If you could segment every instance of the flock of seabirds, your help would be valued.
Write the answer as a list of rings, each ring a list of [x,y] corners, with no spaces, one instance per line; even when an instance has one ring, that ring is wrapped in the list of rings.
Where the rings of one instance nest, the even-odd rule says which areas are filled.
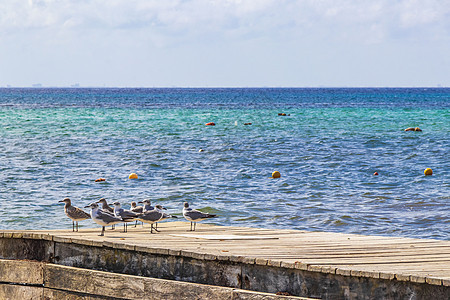
[[[91,209],[90,214],[79,208],[72,205],[69,197],[59,201],[65,203],[64,209],[65,213],[72,221],[73,231],[78,231],[78,222],[87,219],[91,219],[96,223],[102,226],[102,231],[100,236],[104,236],[106,226],[113,226],[120,223],[124,223],[124,232],[127,232],[127,223],[135,221],[151,224],[150,233],[154,231],[159,232],[157,228],[157,223],[164,220],[177,217],[164,212],[165,208],[160,205],[151,206],[151,201],[147,199],[137,202],[144,204],[139,207],[135,201],[131,202],[131,208],[128,210],[122,208],[120,202],[114,202],[111,208],[104,197],[98,201],[92,203],[85,207]],[[206,219],[216,217],[217,215],[203,212],[190,208],[188,202],[184,202],[183,215],[186,220],[190,221],[190,231],[195,231],[196,222]],[[102,209],[98,206],[102,203]]]

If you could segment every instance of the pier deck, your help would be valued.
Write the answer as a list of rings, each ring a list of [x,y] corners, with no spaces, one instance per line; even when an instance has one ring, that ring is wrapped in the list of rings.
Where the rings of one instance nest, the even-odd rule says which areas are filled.
[[[201,261],[205,260],[257,266],[261,268],[272,268],[266,275],[274,274],[274,269],[282,269],[284,273],[294,270],[303,272],[302,277],[315,273],[333,277],[322,277],[319,281],[326,281],[328,285],[335,285],[334,280],[342,280],[337,278],[346,278],[340,290],[347,288],[342,295],[352,295],[352,289],[359,291],[353,286],[359,282],[372,287],[388,281],[403,285],[408,284],[416,288],[407,288],[414,294],[419,293],[413,289],[421,290],[423,285],[438,288],[442,296],[450,295],[450,241],[404,238],[290,230],[216,226],[204,223],[198,224],[195,232],[189,232],[189,222],[167,222],[158,225],[159,233],[150,234],[149,227],[134,227],[129,225],[127,233],[123,233],[120,225],[114,230],[107,229],[104,237],[98,236],[100,228],[81,229],[78,233],[67,230],[37,231],[0,231],[0,238],[44,239],[60,243],[81,245],[150,253],[167,256],[184,257]],[[323,298],[333,298],[330,287],[329,294],[317,291],[296,295]],[[255,271],[249,271],[250,276]],[[355,279],[353,283],[349,278]]]

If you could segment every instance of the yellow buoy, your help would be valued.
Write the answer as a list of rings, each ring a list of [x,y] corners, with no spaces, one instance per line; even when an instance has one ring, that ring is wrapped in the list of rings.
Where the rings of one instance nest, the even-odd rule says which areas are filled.
[[[434,174],[433,173],[432,169],[431,168],[427,168],[424,170],[424,174],[427,176]]]
[[[138,179],[138,175],[136,173],[132,173],[129,175],[129,179]]]
[[[280,172],[278,171],[274,171],[272,174],[272,178],[280,178],[281,176]]]

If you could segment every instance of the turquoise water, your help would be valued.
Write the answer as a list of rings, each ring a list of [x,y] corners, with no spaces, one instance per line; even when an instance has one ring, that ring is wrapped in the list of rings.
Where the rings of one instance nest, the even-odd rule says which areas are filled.
[[[71,222],[64,214],[59,200],[69,196],[76,206],[82,207],[104,196],[109,202],[120,201],[126,208],[129,202],[149,198],[167,207],[171,213],[180,214],[184,200],[192,205],[220,215],[214,222],[223,225],[280,228],[442,239],[448,240],[450,236],[449,203],[450,89],[0,89],[0,229],[44,229],[71,228]],[[404,132],[406,127],[420,127],[423,132]],[[423,171],[427,167],[433,168],[434,176],[424,176]],[[280,171],[281,179],[269,179],[274,170]],[[131,171],[139,175],[139,180],[127,180]],[[84,227],[98,227],[91,221],[82,221]],[[97,183],[93,180],[106,177],[106,182]],[[215,122],[217,126],[204,126],[208,122]]]

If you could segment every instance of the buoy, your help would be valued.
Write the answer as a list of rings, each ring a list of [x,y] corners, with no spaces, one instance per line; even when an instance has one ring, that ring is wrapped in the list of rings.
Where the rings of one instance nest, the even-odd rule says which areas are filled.
[[[403,131],[423,131],[418,127],[414,127],[416,128],[412,127],[408,127],[410,128],[407,128]]]
[[[272,178],[280,178],[281,176],[280,172],[278,171],[274,171],[272,174]]]
[[[434,174],[433,173],[432,169],[431,168],[427,168],[424,170],[424,174],[427,176]]]
[[[102,182],[107,180],[104,178],[99,178],[94,181],[96,182]]]
[[[199,149],[199,152],[204,152],[204,150],[203,149]]]
[[[374,175],[379,175],[379,173],[378,172],[374,172],[373,176]]]
[[[210,122],[205,124],[207,126],[215,126],[215,123],[214,122]]]
[[[129,179],[138,179],[138,175],[136,173],[132,173],[129,175]]]
[[[252,125],[252,123],[244,123],[244,125]]]

